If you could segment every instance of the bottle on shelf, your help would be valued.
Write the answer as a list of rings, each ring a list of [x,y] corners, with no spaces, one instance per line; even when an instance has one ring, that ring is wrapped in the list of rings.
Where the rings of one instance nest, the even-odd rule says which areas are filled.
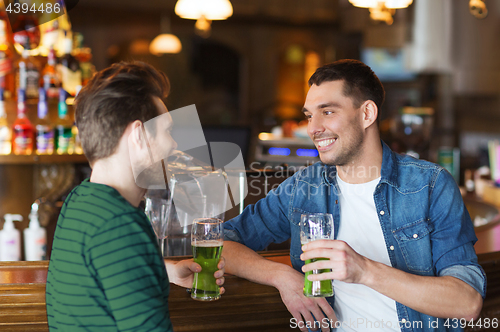
[[[73,136],[74,140],[74,150],[75,154],[83,154],[83,149],[81,143],[81,141],[78,129],[76,125],[76,122],[73,122],[72,131]],[[77,89],[77,93],[75,97],[76,98],[82,88],[82,86],[79,86]]]
[[[20,89],[18,92],[18,98],[17,117],[13,125],[13,130],[12,149],[14,154],[19,155],[28,155],[32,154],[34,145],[33,139],[34,135],[34,130],[33,126],[27,117],[26,112],[26,99],[24,90]]]
[[[31,212],[29,216],[30,220],[29,227],[24,229],[24,239],[25,261],[37,261],[46,259],[46,247],[47,241],[46,232],[45,228],[41,227],[39,223],[38,213],[39,203],[38,199],[32,206]]]
[[[92,57],[91,49],[88,47],[84,47],[83,40],[83,35],[80,33],[74,33],[75,46],[74,53],[75,58],[79,61],[82,74],[82,84],[84,87],[93,75],[95,71],[95,68],[91,61]]]
[[[72,122],[68,114],[68,109],[66,101],[67,92],[62,88],[60,88],[59,94],[58,115],[58,119],[55,126],[55,146],[57,154],[72,154],[74,151],[74,140],[72,132]]]
[[[39,91],[38,116],[38,120],[35,127],[36,131],[36,154],[41,155],[49,155],[53,154],[54,150],[54,129],[49,119],[48,113],[48,109],[47,94],[44,88],[40,88]]]
[[[42,72],[40,83],[40,86],[44,88],[47,94],[48,98],[52,99],[53,98],[58,98],[59,96],[60,81],[56,71],[56,67],[57,61],[55,51],[52,47],[49,51],[47,59],[47,63]]]
[[[0,5],[0,88],[4,89],[5,94],[8,98],[14,94],[15,86],[15,80],[13,70],[14,69],[13,62],[14,53],[12,49],[13,40],[12,39],[12,35],[10,31],[10,26],[8,22],[8,18],[5,11],[2,11]]]
[[[27,44],[22,53],[22,57],[19,61],[17,65],[17,70],[16,81],[18,89],[23,89],[25,92],[28,99],[38,99],[38,92],[40,77],[38,62],[33,58],[35,57],[30,56],[30,52]]]
[[[81,140],[79,134],[78,129],[75,123],[74,122],[72,129],[72,134],[74,138],[75,145],[74,152],[76,154],[83,154],[83,149],[81,144]]]
[[[64,40],[64,55],[59,59],[59,63],[57,66],[57,70],[61,79],[62,88],[68,93],[72,96],[76,95],[78,86],[82,86],[82,74],[80,64],[76,58],[71,54],[73,49],[73,42],[70,37],[66,36]]]
[[[4,92],[2,88],[0,88],[0,155],[8,155],[11,153],[12,145],[12,140],[11,142],[12,136],[11,129],[8,124],[7,119],[6,110],[5,112]]]
[[[21,257],[20,232],[14,226],[14,221],[22,221],[23,219],[21,215],[17,214],[7,214],[4,216],[5,222],[3,228],[0,232],[0,261],[19,261]]]

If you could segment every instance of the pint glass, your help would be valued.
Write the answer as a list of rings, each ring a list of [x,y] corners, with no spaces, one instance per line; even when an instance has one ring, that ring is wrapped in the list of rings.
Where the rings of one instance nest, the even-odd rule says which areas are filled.
[[[220,260],[223,244],[223,239],[222,220],[214,218],[199,218],[194,220],[192,227],[191,240],[194,261],[201,266],[202,271],[194,274],[193,284],[191,292],[191,297],[196,300],[205,301],[211,301],[220,299],[220,288],[216,283],[214,273],[218,270],[217,266]]]
[[[334,226],[332,214],[326,213],[316,213],[312,214],[301,214],[300,229],[301,245],[317,240],[328,239],[334,239]],[[304,295],[308,297],[329,297],[334,295],[332,280],[310,281],[308,280],[308,276],[312,274],[318,274],[331,271],[328,269],[322,269],[320,270],[313,270],[305,273],[304,289],[303,290]],[[326,258],[316,258],[314,259],[306,260],[305,265],[318,260],[326,260]]]

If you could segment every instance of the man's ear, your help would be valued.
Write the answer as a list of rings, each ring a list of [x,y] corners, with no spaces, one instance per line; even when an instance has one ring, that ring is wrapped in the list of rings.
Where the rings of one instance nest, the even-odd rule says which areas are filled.
[[[362,105],[363,122],[363,126],[365,129],[372,125],[377,120],[378,114],[378,107],[373,101],[369,100]]]
[[[136,148],[141,149],[146,147],[145,138],[143,132],[143,125],[141,121],[137,120],[128,125],[126,132],[129,132],[129,140],[128,138],[129,143],[136,147]]]

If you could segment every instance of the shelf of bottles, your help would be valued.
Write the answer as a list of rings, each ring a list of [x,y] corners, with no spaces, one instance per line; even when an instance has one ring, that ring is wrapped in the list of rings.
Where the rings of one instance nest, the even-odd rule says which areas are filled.
[[[74,119],[73,102],[79,91],[93,74],[90,49],[83,46],[83,38],[80,34],[72,32],[67,13],[39,26],[36,17],[28,15],[19,16],[14,23],[9,21],[4,9],[0,7],[0,164],[78,163],[83,163],[87,161],[83,153]]]

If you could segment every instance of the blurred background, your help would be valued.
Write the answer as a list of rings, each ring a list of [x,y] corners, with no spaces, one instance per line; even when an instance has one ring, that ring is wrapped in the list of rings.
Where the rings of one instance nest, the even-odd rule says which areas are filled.
[[[170,110],[196,103],[203,125],[234,126],[249,126],[254,135],[291,120],[299,122],[303,119],[302,108],[307,90],[307,79],[319,65],[345,58],[360,59],[372,67],[379,76],[387,91],[387,98],[381,113],[383,137],[402,152],[411,147],[435,162],[440,147],[457,147],[461,149],[462,169],[481,166],[481,156],[486,153],[488,140],[500,137],[500,23],[500,2],[484,0],[488,13],[484,19],[471,14],[469,0],[415,0],[408,8],[395,10],[392,24],[371,19],[369,9],[356,7],[347,0],[232,0],[233,15],[224,20],[213,21],[209,32],[204,35],[195,31],[195,20],[181,19],[174,11],[177,0],[151,0],[140,2],[132,0],[83,0],[69,14],[74,30],[82,33],[93,54],[93,62],[98,71],[116,61],[133,59],[146,61],[165,72],[171,80],[172,92],[166,103]],[[432,141],[409,147],[401,136],[406,134],[396,126],[404,106],[433,108]],[[183,48],[179,53],[156,56],[149,53],[149,44],[157,35],[167,30],[179,38]],[[256,156],[251,152],[246,157],[250,163]]]
[[[50,73],[50,49],[54,48],[54,81],[49,81],[48,89],[56,93],[48,96],[48,127],[70,129],[69,150],[38,151],[34,135],[32,150],[4,151],[0,157],[0,215],[11,213],[21,214],[24,220],[15,227],[26,229],[33,201],[39,199],[41,225],[48,228],[48,248],[60,205],[71,189],[90,174],[90,169],[78,145],[78,137],[73,124],[72,101],[78,90],[94,72],[119,61],[139,60],[147,62],[166,73],[170,79],[172,91],[165,104],[171,110],[195,104],[208,142],[227,141],[239,145],[248,170],[247,178],[258,183],[248,189],[260,192],[248,197],[242,205],[254,202],[295,171],[283,173],[288,167],[302,167],[319,160],[315,147],[307,137],[302,109],[308,89],[307,81],[318,66],[341,59],[358,59],[369,65],[380,78],[386,90],[386,100],[380,113],[382,138],[396,151],[439,163],[449,170],[463,190],[483,196],[483,188],[494,188],[487,196],[494,203],[500,202],[495,183],[500,184],[500,148],[500,1],[496,0],[218,0],[89,0],[69,1],[65,4],[69,11],[64,17],[41,25],[37,42],[27,54],[22,48],[37,38],[35,32],[23,35],[22,28],[29,28],[29,20],[22,21],[24,25],[6,27],[7,41],[0,43],[0,76],[5,99],[5,126],[12,129],[19,117],[19,63],[24,61],[41,75],[40,86],[44,87],[44,77]],[[35,96],[27,94],[26,115],[34,126],[40,123],[38,85],[35,79]],[[59,87],[65,89],[65,98],[56,92]],[[61,105],[68,108],[67,114],[60,115]],[[226,215],[226,219],[240,211],[240,207]],[[12,61],[10,66],[3,67],[5,59]],[[4,1],[7,9],[15,1]],[[72,81],[78,73],[79,82]],[[47,1],[62,4],[61,0]]]

